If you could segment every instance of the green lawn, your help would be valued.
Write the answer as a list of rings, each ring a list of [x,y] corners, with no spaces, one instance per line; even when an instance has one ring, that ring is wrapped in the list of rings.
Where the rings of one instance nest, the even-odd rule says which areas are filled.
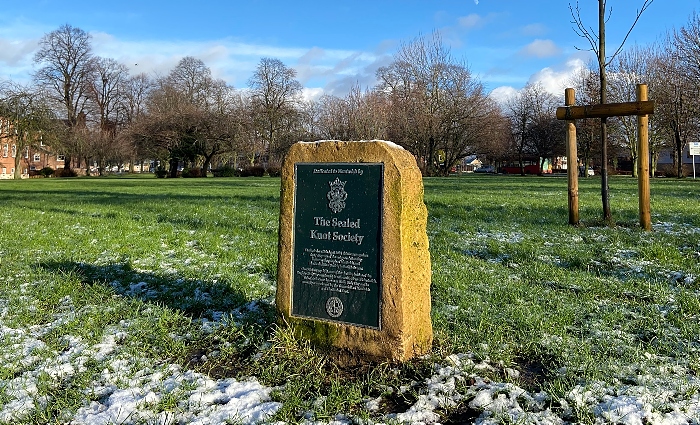
[[[348,368],[337,364],[275,324],[274,304],[280,179],[268,178],[175,179],[133,178],[38,179],[0,182],[0,373],[0,423],[68,423],[79,408],[105,400],[108,393],[85,389],[107,385],[105,370],[121,378],[108,385],[125,386],[141,373],[174,364],[219,379],[256,377],[264,385],[274,388],[271,399],[282,403],[274,418],[291,422],[307,418],[326,421],[341,413],[357,419],[389,418],[415,403],[438,366],[458,354],[489,368],[472,370],[482,378],[548,394],[545,406],[565,421],[594,422],[597,403],[576,402],[577,391],[602,385],[610,394],[622,388],[643,387],[662,395],[654,409],[668,415],[676,402],[699,399],[695,376],[700,373],[700,180],[652,179],[652,232],[644,232],[638,226],[636,181],[627,177],[611,178],[611,204],[616,226],[607,228],[601,221],[599,178],[580,180],[581,226],[568,226],[566,178],[475,175],[424,181],[433,272],[432,311],[435,340],[432,356],[403,365],[373,365]],[[456,386],[456,402],[443,405],[438,412],[445,422],[481,412],[468,380]],[[186,386],[147,405],[154,412],[185,411]],[[98,353],[82,359],[76,348],[84,346]],[[108,353],[98,354],[106,338],[115,344]],[[19,377],[31,383],[31,390],[17,389]],[[20,393],[33,406],[15,407]],[[366,406],[373,399],[381,400],[379,409]]]

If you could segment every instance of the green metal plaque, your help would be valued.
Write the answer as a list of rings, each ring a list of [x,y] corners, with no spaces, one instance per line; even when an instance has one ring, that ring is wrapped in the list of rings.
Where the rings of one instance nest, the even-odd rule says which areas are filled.
[[[293,265],[292,316],[311,318],[380,329],[381,231],[383,180],[383,163],[296,163],[295,169]]]

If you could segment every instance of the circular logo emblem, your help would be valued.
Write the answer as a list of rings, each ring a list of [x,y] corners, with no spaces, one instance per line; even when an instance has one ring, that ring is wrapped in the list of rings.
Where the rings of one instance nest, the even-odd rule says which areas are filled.
[[[333,318],[337,318],[341,316],[343,312],[343,305],[341,300],[337,297],[330,297],[326,303],[326,310],[329,316]]]

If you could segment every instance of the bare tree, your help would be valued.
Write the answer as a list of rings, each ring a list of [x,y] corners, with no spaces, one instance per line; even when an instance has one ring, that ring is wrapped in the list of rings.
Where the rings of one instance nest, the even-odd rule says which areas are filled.
[[[121,104],[118,109],[119,113],[119,123],[124,125],[127,130],[131,124],[135,122],[146,113],[145,102],[154,86],[154,81],[144,73],[140,73],[127,79],[123,87],[123,91],[119,97]],[[134,165],[136,162],[143,163],[144,153],[139,148],[139,144],[133,142],[128,132],[122,132],[118,135],[124,139],[124,144],[130,147],[131,155],[131,172],[134,172]]]
[[[91,140],[91,148],[85,152],[86,172],[90,173],[90,164],[92,157],[97,160],[100,175],[104,175],[107,158],[110,154],[118,156],[120,152],[113,150],[120,145],[115,143],[118,133],[120,122],[119,112],[124,103],[124,97],[126,93],[126,84],[129,78],[126,66],[110,58],[94,58],[92,77],[87,83],[87,95],[93,110],[91,115],[95,117],[96,125],[94,136]],[[127,154],[123,151],[122,155]]]
[[[694,82],[695,85],[700,85],[700,17],[697,13],[693,13],[687,24],[678,30],[673,32],[673,36],[671,42],[678,60],[678,64],[683,68],[684,73],[689,80]]]
[[[40,150],[42,142],[53,141],[57,134],[55,115],[45,100],[45,94],[32,87],[27,87],[16,84],[9,83],[0,87],[0,117],[4,117],[5,129],[0,128],[0,140],[4,138],[7,145],[11,141],[13,145],[12,149],[14,158],[14,179],[22,179],[22,160],[30,150]]]
[[[270,162],[277,163],[291,143],[288,130],[295,126],[297,118],[297,107],[299,103],[302,89],[302,85],[296,80],[296,70],[287,67],[280,59],[262,58],[249,82],[251,93],[252,105],[254,109],[258,134],[262,137],[266,145]]]
[[[529,83],[514,96],[510,98],[506,104],[506,113],[511,123],[511,130],[515,144],[515,149],[521,171],[521,175],[525,175],[524,162],[525,157],[534,155],[543,158],[551,155],[554,151],[549,132],[556,127],[547,122],[553,115],[558,102],[555,96],[550,93],[539,83],[533,84]],[[540,173],[542,167],[540,162]]]
[[[172,87],[180,96],[184,97],[184,101],[194,105],[200,105],[205,106],[211,101],[209,94],[213,79],[210,68],[208,68],[202,60],[187,56],[180,60],[176,67],[164,78],[163,83]]]
[[[186,57],[165,77],[158,80],[156,89],[149,91],[147,102],[148,113],[139,118],[132,134],[140,148],[146,149],[162,158],[166,157],[170,164],[170,177],[176,177],[180,162],[184,162],[192,175],[197,168],[200,176],[205,177],[211,163],[215,156],[234,149],[240,133],[239,126],[240,101],[232,88],[222,80],[217,80],[211,77],[211,72],[202,61],[191,57]]]
[[[331,140],[352,140],[350,125],[350,116],[348,103],[346,99],[337,96],[325,94],[319,99],[317,119],[320,136],[321,138]]]
[[[673,33],[671,42],[666,44],[673,48],[667,51],[658,63],[663,67],[663,73],[666,78],[664,86],[664,97],[666,101],[664,112],[665,120],[672,133],[675,154],[674,160],[678,177],[683,177],[682,156],[688,142],[700,136],[700,123],[697,117],[700,112],[696,100],[700,92],[700,16],[694,13],[687,24]]]
[[[637,10],[636,16],[626,35],[615,52],[610,57],[606,53],[606,34],[605,30],[606,16],[606,6],[607,0],[598,0],[598,29],[597,33],[583,23],[578,2],[577,0],[575,8],[569,5],[573,19],[572,23],[576,26],[575,32],[588,41],[592,50],[596,55],[598,66],[600,86],[600,93],[599,104],[606,104],[608,94],[606,69],[610,63],[620,52],[631,32],[643,13],[651,4],[654,0],[644,0],[641,8]],[[601,153],[601,193],[603,213],[603,219],[609,223],[613,222],[609,201],[608,166],[608,151],[607,118],[601,118],[600,127]]]
[[[533,121],[527,130],[526,140],[530,150],[539,159],[538,166],[538,175],[542,175],[543,171],[544,163],[548,158],[552,158],[556,156],[561,156],[565,153],[563,144],[561,142],[565,137],[565,123],[555,118],[555,109],[551,108],[549,114],[542,114],[535,116]]]
[[[478,148],[478,153],[481,157],[486,158],[496,163],[503,163],[512,158],[512,151],[514,144],[511,122],[504,112],[499,110],[497,113],[493,113],[489,118],[482,123],[488,131]]]
[[[202,176],[205,177],[214,157],[230,151],[236,151],[239,147],[245,124],[245,113],[240,95],[234,91],[233,87],[229,86],[222,80],[213,80],[208,88],[209,96],[208,106],[204,110],[204,116],[205,120],[196,143],[198,153],[203,157],[202,170]]]
[[[318,127],[324,138],[342,140],[360,140],[383,139],[387,138],[386,134],[387,120],[387,98],[378,91],[368,91],[362,92],[359,86],[354,86],[345,98],[329,95],[322,96],[319,102]]]
[[[193,135],[200,117],[193,105],[181,102],[180,94],[161,80],[157,89],[152,91],[147,100],[147,107],[148,113],[140,116],[130,127],[130,135],[140,150],[159,160],[163,163],[169,163],[169,177],[176,177],[180,161],[194,161],[195,157],[193,143]]]
[[[380,84],[376,89],[388,97],[389,111],[387,135],[393,140],[407,148],[417,156],[418,163],[424,174],[431,175],[437,174],[446,175],[462,158],[477,151],[481,139],[488,129],[478,124],[496,110],[496,105],[485,95],[482,84],[473,78],[466,64],[454,60],[436,32],[430,40],[420,37],[401,48],[390,65],[379,69],[377,73]]]
[[[387,106],[386,97],[382,96],[380,92],[367,90],[363,92],[359,86],[353,86],[345,99],[348,107],[348,117],[351,136],[348,140],[361,140],[382,139],[386,138],[386,132]]]
[[[34,58],[35,63],[40,66],[34,75],[34,81],[45,90],[51,100],[61,107],[69,130],[73,131],[83,123],[83,118],[86,114],[87,90],[94,64],[89,34],[78,28],[68,25],[64,25],[59,28],[43,36],[39,43],[39,49]],[[65,157],[65,168],[70,170],[72,156],[79,152],[77,145],[81,138],[78,134],[71,134],[70,139],[64,141],[63,146]]]
[[[154,88],[155,82],[145,74],[142,73],[128,78],[124,85],[124,91],[120,98],[122,102],[119,109],[121,111],[122,121],[126,124],[133,122],[146,111],[145,106],[146,100],[150,92]]]
[[[636,100],[636,85],[644,83],[651,83],[649,76],[649,65],[653,62],[651,53],[649,48],[642,48],[636,45],[631,48],[620,53],[610,64],[611,71],[609,88],[612,100],[616,102],[631,102]],[[619,129],[618,137],[624,142],[624,146],[628,151],[631,159],[633,176],[637,175],[638,156],[637,152],[638,142],[637,120],[636,116],[613,117],[619,125],[615,128]],[[652,94],[654,89],[653,84],[649,84],[649,90]]]
[[[266,142],[260,136],[256,114],[256,108],[252,96],[248,95],[239,94],[237,112],[238,121],[240,125],[239,130],[241,131],[234,158],[234,162],[238,162],[238,157],[244,158],[247,166],[253,166],[258,161],[260,156],[266,149]]]
[[[599,130],[595,119],[586,118],[577,121],[576,127],[577,150],[581,164],[583,167],[583,176],[589,176],[588,171],[595,154],[600,154],[599,143],[599,138],[595,136],[599,134]],[[571,87],[575,88],[576,98],[576,104],[581,105],[588,105],[595,104],[599,96],[599,78],[597,74],[597,66],[593,65],[582,69],[573,76],[570,83]],[[566,166],[576,166],[579,164],[569,164]]]

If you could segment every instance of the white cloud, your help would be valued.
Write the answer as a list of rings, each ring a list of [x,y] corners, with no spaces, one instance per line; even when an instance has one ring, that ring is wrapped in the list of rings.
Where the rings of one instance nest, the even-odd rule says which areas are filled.
[[[547,28],[544,25],[537,23],[531,24],[525,26],[520,29],[520,31],[523,35],[528,37],[539,36],[543,35],[547,32]]]
[[[555,56],[561,53],[561,49],[551,40],[536,39],[522,49],[521,48],[520,54],[529,57],[543,58]]]
[[[212,71],[214,77],[223,79],[235,87],[244,88],[262,58],[267,57],[279,59],[297,71],[297,77],[302,84],[331,90],[340,95],[344,95],[343,89],[355,84],[370,85],[375,82],[374,71],[396,45],[395,41],[378,42],[375,52],[337,49],[323,49],[316,47],[282,47],[257,43],[247,43],[233,37],[220,39],[199,41],[185,40],[163,40],[151,39],[139,40],[117,37],[112,34],[99,32],[91,32],[93,53],[100,56],[112,58],[127,66],[132,74],[143,73],[156,77],[167,75],[184,56],[192,56],[202,60]],[[14,21],[0,26],[0,80],[10,80],[21,83],[29,83],[34,66],[33,57],[38,48],[38,42],[43,35],[55,29]],[[314,89],[309,89],[309,93],[316,93]]]
[[[154,40],[137,42],[117,39],[107,33],[92,33],[95,53],[102,56],[111,57],[128,66],[134,74],[144,72],[151,75],[161,76],[167,74],[183,56],[192,56],[202,60],[211,69],[214,76],[225,80],[230,84],[239,88],[244,87],[262,58],[267,57],[279,59],[297,71],[297,79],[304,85],[318,86],[331,85],[334,80],[341,80],[350,75],[361,75],[363,69],[369,66],[377,60],[378,56],[370,52],[331,49],[290,47],[286,48],[259,44],[245,43],[232,39],[224,39],[201,42],[181,41],[164,41]]]
[[[529,84],[539,84],[547,91],[558,97],[562,97],[565,88],[570,87],[575,76],[581,69],[586,67],[584,60],[579,57],[573,57],[558,67],[546,67],[531,75],[528,81]],[[488,95],[501,105],[505,105],[509,99],[522,90],[508,85],[505,85],[494,88]]]
[[[302,98],[307,101],[312,100],[318,100],[324,93],[324,89],[319,87],[312,88],[308,88],[306,87],[302,89]]]
[[[459,26],[463,28],[469,29],[478,28],[484,24],[484,18],[477,14],[472,14],[465,16],[458,19]]]
[[[17,40],[16,39],[0,38],[0,62],[10,66],[16,66],[31,61],[32,57],[38,46],[38,40],[33,39]]]
[[[490,92],[489,97],[495,101],[502,106],[506,104],[509,99],[520,91],[510,86],[502,86],[494,89]]]
[[[557,69],[549,67],[544,68],[530,77],[529,83],[534,84],[539,83],[549,92],[558,96],[562,96],[565,88],[571,85],[574,76],[583,68],[585,68],[585,64],[583,60],[579,58],[573,58],[566,62],[561,68]]]
[[[31,78],[33,57],[38,47],[39,40],[43,35],[43,29],[20,20],[16,20],[12,22],[0,22],[0,80],[7,79],[20,83],[28,83]]]

